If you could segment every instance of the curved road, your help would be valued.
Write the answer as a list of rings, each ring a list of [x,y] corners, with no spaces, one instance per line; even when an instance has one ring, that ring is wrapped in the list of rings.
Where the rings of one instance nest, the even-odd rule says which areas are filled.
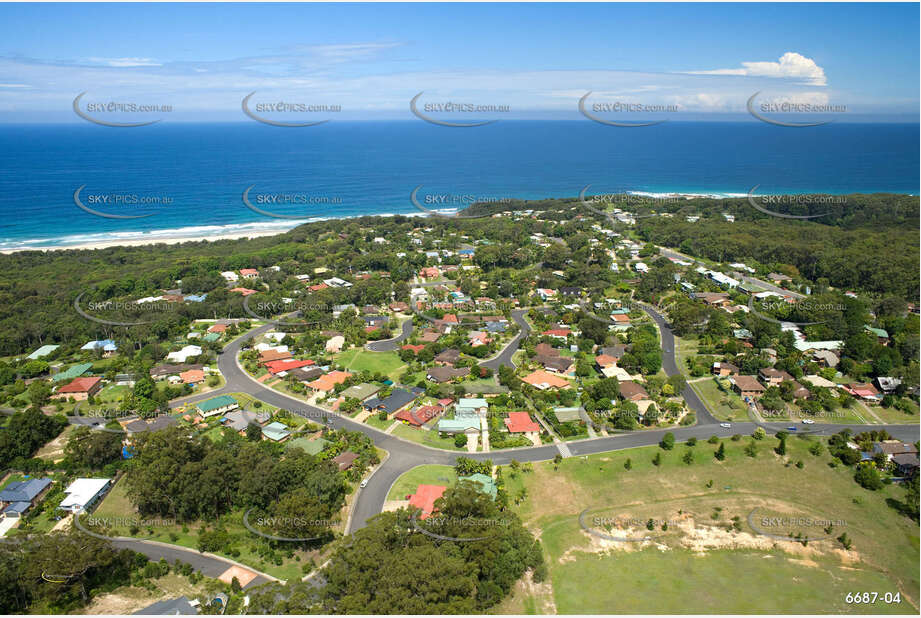
[[[458,455],[480,460],[489,459],[497,464],[506,465],[513,459],[520,461],[542,461],[551,459],[561,452],[556,444],[473,454],[436,449],[395,437],[373,427],[322,409],[280,392],[267,388],[244,372],[236,361],[242,346],[254,337],[271,329],[273,323],[258,328],[228,344],[219,357],[219,367],[227,383],[226,392],[244,392],[271,405],[284,409],[336,429],[342,428],[362,432],[371,437],[377,446],[389,452],[389,457],[373,473],[366,487],[357,491],[348,533],[363,528],[368,519],[380,513],[390,488],[399,476],[413,467],[425,464],[453,465]],[[713,435],[728,437],[736,433],[749,434],[759,426],[773,432],[783,430],[792,423],[733,423],[732,428],[722,428],[690,387],[683,393],[698,416],[698,424],[694,426],[624,433],[613,436],[570,441],[565,444],[574,457],[616,450],[657,444],[666,432],[672,432],[678,442],[693,437],[703,441]],[[913,442],[918,439],[919,427],[910,425],[857,425],[815,424],[809,432],[819,435],[830,435],[846,428],[859,432],[873,428],[884,429],[897,438]],[[660,327],[664,348],[663,363],[669,376],[679,372],[674,356],[674,338],[663,316],[651,308],[647,310]],[[509,345],[494,361],[509,363],[517,345]],[[523,329],[513,342],[520,342],[528,325],[523,320],[524,310],[520,310],[515,320]],[[212,392],[197,397],[202,399],[214,396]]]
[[[395,337],[390,339],[373,341],[365,344],[365,348],[370,351],[375,351],[380,352],[397,350],[401,342],[409,338],[413,330],[413,320],[411,316],[401,324],[401,334]]]

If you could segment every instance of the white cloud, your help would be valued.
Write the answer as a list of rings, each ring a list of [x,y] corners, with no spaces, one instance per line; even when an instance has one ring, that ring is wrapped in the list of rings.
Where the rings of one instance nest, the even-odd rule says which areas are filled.
[[[149,58],[128,57],[122,58],[106,58],[92,57],[87,59],[90,63],[117,68],[139,67],[162,66],[162,64]]]
[[[824,70],[811,59],[795,52],[787,52],[776,62],[771,61],[755,62],[742,62],[742,68],[736,68],[690,71],[686,73],[702,75],[729,75],[795,79],[814,86],[827,86],[827,80]]]

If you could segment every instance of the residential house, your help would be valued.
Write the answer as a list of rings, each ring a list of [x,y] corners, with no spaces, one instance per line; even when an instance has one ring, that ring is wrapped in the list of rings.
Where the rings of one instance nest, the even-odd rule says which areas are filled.
[[[117,346],[113,340],[108,339],[106,340],[93,340],[88,342],[81,347],[81,350],[86,351],[91,351],[102,350],[104,357],[109,357],[117,351]]]
[[[509,433],[517,433],[538,435],[540,432],[540,424],[532,419],[528,412],[524,411],[509,412],[508,417],[503,420]]]
[[[625,400],[636,402],[641,400],[648,399],[649,395],[643,386],[633,381],[627,381],[620,383],[620,396]]]
[[[67,399],[72,397],[76,401],[84,401],[93,396],[101,390],[102,386],[102,379],[99,377],[79,377],[74,379],[69,383],[60,387],[57,390],[51,397],[51,399]]]
[[[238,403],[231,395],[220,395],[195,404],[201,418],[207,418],[213,416],[225,414],[240,407]]]
[[[460,359],[460,351],[454,348],[443,350],[443,351],[434,357],[434,362],[438,365],[450,366],[453,367]]]
[[[457,368],[446,366],[436,366],[428,369],[426,375],[427,379],[436,383],[444,383],[468,376],[470,373],[470,368]]]
[[[444,409],[441,405],[424,405],[414,409],[403,409],[394,415],[394,419],[402,421],[412,426],[418,427],[422,426],[442,413]]]
[[[384,387],[369,383],[360,384],[351,386],[341,392],[341,396],[356,399],[360,401],[364,401],[377,394]]]
[[[291,434],[286,425],[276,421],[268,424],[262,427],[262,435],[264,439],[274,442],[279,443],[289,438]]]
[[[731,363],[719,362],[714,362],[712,368],[712,373],[719,377],[727,377],[739,375],[739,368]]]
[[[409,504],[412,508],[421,512],[418,517],[421,520],[428,518],[435,512],[435,502],[442,497],[447,488],[446,486],[421,484],[417,488],[416,492],[409,497]]]
[[[189,358],[197,357],[202,354],[202,349],[200,346],[190,345],[186,345],[180,350],[171,352],[167,355],[165,360],[172,363],[186,363]]]
[[[362,405],[366,410],[373,411],[383,411],[390,416],[401,410],[413,402],[418,397],[417,393],[401,388],[394,388],[389,396],[383,398],[375,397],[364,401]]]
[[[538,357],[548,357],[559,356],[560,352],[549,344],[545,343],[540,343],[535,346],[535,352]]]
[[[65,490],[65,497],[57,508],[75,513],[79,513],[96,503],[107,491],[111,483],[110,479],[102,478],[78,478],[69,485]]]
[[[785,381],[793,380],[793,377],[785,371],[778,370],[773,368],[761,368],[759,371],[759,379],[768,386],[777,386]]]
[[[348,372],[338,371],[333,371],[320,377],[313,381],[306,384],[306,386],[317,392],[327,393],[333,390],[335,386],[344,382],[354,374]]]
[[[883,397],[881,393],[870,383],[852,383],[840,385],[843,390],[854,397],[862,400],[871,404],[875,404],[880,403]]]
[[[10,482],[0,493],[0,504],[3,508],[2,515],[6,517],[19,518],[38,502],[52,484],[52,480],[47,478],[33,478],[28,480]]]
[[[747,375],[738,375],[731,379],[733,388],[744,399],[756,399],[762,396],[766,389],[758,380],[755,376]]]
[[[350,469],[358,458],[356,453],[349,451],[345,451],[331,460],[338,466],[339,471],[344,471]]]
[[[569,373],[573,364],[573,359],[571,358],[558,356],[537,356],[535,360],[545,368],[546,370],[554,373],[565,374]]]
[[[570,386],[569,381],[543,370],[537,370],[521,379],[526,383],[540,390],[546,390],[552,388],[566,388]]]

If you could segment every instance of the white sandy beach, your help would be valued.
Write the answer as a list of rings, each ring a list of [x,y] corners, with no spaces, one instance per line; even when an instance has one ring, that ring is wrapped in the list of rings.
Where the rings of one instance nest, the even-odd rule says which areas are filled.
[[[226,240],[272,236],[283,234],[286,230],[277,230],[249,231],[233,233],[229,232],[212,235],[191,237],[187,236],[165,237],[158,236],[149,238],[127,239],[115,239],[103,241],[63,245],[29,247],[4,250],[0,250],[0,254],[10,254],[25,251],[36,251],[90,250],[121,246],[139,246],[161,244],[177,244],[185,242],[192,242]]]

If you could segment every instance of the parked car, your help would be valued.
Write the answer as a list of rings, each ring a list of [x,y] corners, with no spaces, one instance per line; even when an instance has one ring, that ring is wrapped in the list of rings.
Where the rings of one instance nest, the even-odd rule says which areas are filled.
[[[789,431],[793,431],[793,432],[797,431],[797,427],[795,426],[790,426],[786,428]]]
[[[366,487],[368,483],[368,479],[363,479],[360,484],[360,488],[364,488]]]
[[[801,420],[803,424],[814,424],[815,422],[814,420],[805,418]]]
[[[723,428],[731,428],[731,424],[729,423],[720,423],[720,427]]]

